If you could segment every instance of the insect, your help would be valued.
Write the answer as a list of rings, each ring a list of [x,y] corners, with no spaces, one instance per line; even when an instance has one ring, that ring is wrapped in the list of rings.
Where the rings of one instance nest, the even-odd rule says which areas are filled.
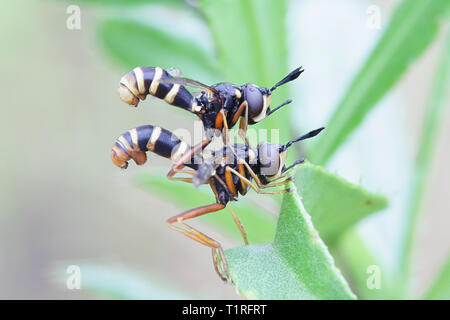
[[[201,232],[187,225],[184,221],[209,213],[219,211],[225,208],[229,202],[238,200],[238,194],[245,195],[250,187],[260,194],[277,194],[286,192],[290,189],[274,190],[263,190],[272,187],[283,186],[292,180],[287,176],[287,172],[304,161],[304,159],[297,160],[290,166],[286,167],[287,150],[293,143],[313,137],[320,133],[324,128],[314,130],[283,145],[264,142],[253,148],[247,144],[224,145],[221,149],[210,152],[202,152],[207,144],[207,139],[192,147],[165,129],[150,125],[144,125],[130,130],[118,137],[111,151],[112,162],[119,167],[124,169],[128,167],[128,160],[133,159],[139,166],[146,162],[146,152],[151,151],[175,162],[167,176],[171,180],[183,181],[197,185],[202,184],[207,184],[211,187],[216,199],[215,203],[192,209],[170,218],[166,221],[169,227],[212,249],[214,267],[219,276],[225,281],[229,278],[224,252],[220,243]],[[245,244],[248,244],[247,237],[243,227],[232,208],[228,206],[235,222],[241,233]],[[179,173],[192,175],[190,177],[174,177]],[[218,252],[222,263],[220,267],[217,259]]]
[[[118,89],[119,95],[122,100],[130,105],[137,106],[140,101],[145,99],[148,94],[164,100],[169,104],[179,107],[197,115],[201,120],[207,133],[208,140],[212,139],[214,129],[224,132],[223,138],[224,142],[228,141],[228,129],[234,126],[240,118],[239,134],[247,144],[246,133],[248,124],[253,124],[257,123],[292,101],[288,100],[274,109],[270,109],[272,93],[278,87],[297,78],[305,70],[300,67],[294,70],[271,88],[262,88],[250,83],[240,86],[229,83],[220,83],[209,86],[194,80],[178,76],[173,76],[167,71],[159,67],[137,67],[122,77]],[[185,87],[192,87],[202,90],[198,96],[192,95]]]

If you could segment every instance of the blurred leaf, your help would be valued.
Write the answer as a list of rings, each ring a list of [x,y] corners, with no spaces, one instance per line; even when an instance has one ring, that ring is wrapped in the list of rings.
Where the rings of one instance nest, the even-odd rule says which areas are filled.
[[[441,19],[447,14],[450,6],[450,1],[444,0],[425,1],[421,0],[404,0],[395,11],[389,25],[365,64],[356,77],[331,118],[326,131],[318,140],[311,151],[310,159],[315,163],[324,164],[362,121],[365,116],[389,90],[405,72],[410,65],[421,55],[436,36]]]
[[[387,207],[387,201],[385,197],[381,195],[371,193],[359,186],[351,184],[347,181],[337,175],[329,173],[323,168],[307,162],[298,167],[296,178],[296,183],[305,208],[311,216],[316,229],[320,232],[321,237],[328,243],[333,241],[351,226],[363,218],[372,213],[383,209]]]
[[[272,86],[287,73],[286,61],[279,61],[280,58],[287,56],[286,48],[285,29],[282,22],[286,19],[286,6],[285,1],[231,0],[205,0],[200,2],[200,8],[204,11],[218,46],[220,62],[225,71],[228,80],[238,83],[254,82],[259,81],[261,85]]]
[[[152,192],[156,192],[170,201],[182,208],[180,213],[199,206],[215,203],[215,197],[209,187],[205,185],[196,190],[191,184],[180,182],[176,182],[168,180],[165,173],[162,172],[141,174],[137,177],[139,185]],[[246,231],[249,242],[255,244],[273,241],[276,225],[276,217],[272,214],[262,208],[255,210],[255,206],[248,203],[243,203],[242,198],[237,204],[230,203],[235,211]],[[225,209],[219,212],[207,214],[196,219],[219,228],[235,239],[243,239],[229,211],[226,207]]]
[[[174,4],[178,5],[187,3],[183,0],[79,0],[79,2],[83,2],[95,4],[110,5],[128,5],[143,4],[141,5],[148,4],[160,3],[165,4]]]
[[[273,1],[269,0],[202,0],[199,5],[205,15],[218,47],[219,61],[228,81],[238,84],[254,83],[260,86],[271,87],[288,73],[285,19],[287,7],[284,0]],[[291,135],[289,129],[280,130],[290,124],[288,105],[281,110],[277,111],[275,115],[265,119],[260,123],[264,128],[279,130],[280,141],[288,141]],[[281,86],[274,92],[272,106],[275,107],[288,98],[288,86]],[[271,137],[273,142],[277,138]]]
[[[395,287],[396,283],[389,272],[376,260],[364,243],[355,230],[351,230],[339,239],[336,250],[338,250],[337,259],[338,264],[342,264],[342,268],[345,268],[351,275],[351,286],[355,289],[356,293],[360,299],[367,299],[371,300],[378,299],[401,299],[401,296],[395,292]],[[367,284],[368,279],[372,274],[368,268],[372,266],[380,267],[380,289],[370,289]]]
[[[110,19],[102,22],[99,29],[100,37],[107,52],[121,64],[130,70],[137,66],[159,66],[163,68],[176,68],[182,71],[184,75],[209,79],[215,78],[217,73],[214,59],[202,49],[191,42],[181,38],[177,38],[170,34],[147,25],[129,20],[118,20]]]
[[[450,258],[447,258],[447,260],[439,274],[434,281],[424,298],[431,300],[450,300]]]
[[[422,134],[417,153],[415,167],[413,171],[413,181],[410,192],[407,224],[403,236],[401,269],[406,279],[409,275],[410,256],[414,233],[416,229],[417,217],[420,210],[421,201],[426,191],[427,182],[436,146],[440,129],[450,103],[450,32],[448,32],[446,42],[444,46],[441,61],[437,65],[434,83],[427,105],[426,111],[423,123]]]
[[[169,289],[160,285],[156,281],[151,281],[134,270],[113,267],[89,263],[81,263],[75,262],[73,263],[58,263],[52,269],[52,273],[54,281],[65,288],[68,274],[60,272],[62,270],[66,271],[67,266],[74,264],[80,267],[81,281],[81,289],[92,293],[99,298],[108,299],[185,299],[193,298],[177,291]]]
[[[310,218],[300,201],[300,197],[296,193],[295,188],[291,183],[292,193],[285,194],[278,223],[274,242],[270,244],[245,246],[225,250],[231,277],[238,290],[247,298],[252,299],[354,299],[355,297],[342,276],[339,270],[335,267],[333,259],[311,223]]]

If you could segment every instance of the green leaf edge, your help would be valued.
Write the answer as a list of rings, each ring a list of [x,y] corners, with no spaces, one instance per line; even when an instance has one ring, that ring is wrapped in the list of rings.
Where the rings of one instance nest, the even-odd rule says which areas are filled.
[[[311,239],[322,258],[334,277],[335,284],[341,287],[340,297],[337,299],[356,299],[356,295],[351,290],[339,269],[335,266],[334,261],[326,246],[319,236],[312,224],[310,215],[306,211],[297,192],[293,183],[290,183],[291,192],[285,194],[279,219],[274,244],[254,245],[229,249],[225,251],[226,256],[229,261],[230,276],[238,291],[245,297],[249,299],[261,298],[266,299],[296,299],[299,297],[258,297],[254,290],[244,289],[240,284],[240,280],[235,271],[233,255],[238,250],[248,250],[254,248],[258,250],[265,247],[274,249],[277,254],[276,257],[282,262],[287,263],[289,270],[295,269],[284,256],[278,249],[280,242],[286,235],[280,230],[284,220],[287,216],[289,212],[287,208],[291,203],[297,208],[298,216],[308,227],[308,237]],[[331,297],[320,297],[316,294],[310,294],[311,299],[323,298],[328,299]],[[298,275],[294,272],[293,278],[299,280]]]

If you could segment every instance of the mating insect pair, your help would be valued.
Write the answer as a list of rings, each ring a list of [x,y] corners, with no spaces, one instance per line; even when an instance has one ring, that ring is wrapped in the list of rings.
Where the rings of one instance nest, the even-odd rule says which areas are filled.
[[[293,143],[316,136],[324,128],[320,128],[291,141],[284,145],[274,144],[264,142],[259,144],[256,149],[247,144],[224,145],[222,149],[207,153],[202,152],[207,145],[208,139],[192,147],[167,130],[162,128],[150,125],[145,125],[128,131],[119,137],[112,149],[111,158],[114,164],[121,168],[127,168],[129,159],[133,159],[139,166],[146,162],[146,152],[151,151],[159,155],[170,159],[175,163],[167,175],[169,179],[197,184],[209,184],[216,198],[216,203],[192,209],[167,220],[169,227],[182,233],[194,240],[211,248],[215,270],[223,280],[227,280],[228,274],[225,255],[219,242],[184,223],[184,221],[199,216],[224,209],[230,201],[238,201],[238,194],[245,195],[250,187],[260,194],[277,194],[290,191],[288,189],[278,190],[262,190],[267,188],[285,185],[290,181],[290,177],[286,177],[286,173],[295,166],[303,162],[303,158],[286,167],[287,150]],[[228,206],[246,244],[248,243],[244,229],[232,208]],[[219,267],[216,257],[217,251],[221,257],[222,265]],[[192,175],[192,177],[174,177],[180,173]],[[181,227],[173,225],[177,222]],[[187,170],[183,167],[191,168]]]
[[[271,94],[277,87],[295,79],[304,71],[298,67],[270,89],[264,88],[251,84],[240,86],[229,83],[220,83],[209,87],[194,80],[171,75],[166,71],[158,67],[138,67],[121,78],[119,89],[120,98],[127,103],[135,106],[149,94],[164,100],[168,103],[196,114],[202,121],[207,134],[205,140],[195,146],[191,146],[163,128],[149,125],[132,129],[120,136],[113,147],[111,157],[114,164],[124,169],[128,167],[128,160],[133,159],[139,166],[146,162],[146,152],[151,151],[163,157],[171,159],[174,163],[167,176],[172,180],[188,182],[196,185],[209,184],[216,198],[216,203],[192,209],[167,220],[168,226],[211,248],[215,270],[224,281],[229,277],[224,253],[220,243],[188,225],[183,221],[199,216],[224,209],[230,201],[237,201],[238,194],[245,195],[248,189],[253,188],[257,193],[274,194],[286,192],[289,190],[262,190],[267,188],[285,185],[291,180],[285,175],[290,169],[303,162],[303,158],[286,167],[287,150],[293,143],[316,136],[323,128],[319,128],[284,145],[274,144],[265,142],[252,149],[246,138],[247,125],[256,123],[292,101],[288,100],[274,109],[270,109]],[[213,139],[210,129],[215,129],[223,133],[224,148],[208,153],[205,149]],[[240,135],[246,143],[228,145],[228,129],[234,126],[240,118]],[[228,206],[246,244],[248,243],[245,231],[234,211]],[[194,97],[184,86],[194,87],[203,90],[200,94]],[[174,177],[179,173],[191,175],[188,177]],[[218,264],[217,253],[219,253],[222,264]]]

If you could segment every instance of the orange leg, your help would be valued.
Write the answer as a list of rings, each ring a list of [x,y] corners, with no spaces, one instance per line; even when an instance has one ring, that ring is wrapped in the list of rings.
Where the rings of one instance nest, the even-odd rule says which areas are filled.
[[[228,143],[229,132],[228,134],[229,129],[227,120],[227,116],[224,110],[225,109],[221,109],[222,116],[223,120],[223,127],[224,133],[222,137],[223,138],[223,142],[226,146]]]
[[[231,124],[231,126],[234,126],[239,119],[239,117],[241,117],[243,112],[248,105],[247,101],[243,101],[239,107],[238,108],[236,112],[233,116]]]
[[[171,169],[167,175],[168,178],[172,180],[176,180],[177,179],[172,177],[185,166],[185,163],[193,158],[195,154],[196,154],[202,150],[207,146],[208,146],[211,141],[212,140],[203,140],[203,141],[199,143],[184,153],[178,161],[173,165]],[[180,179],[182,178],[177,178]]]
[[[238,130],[239,135],[244,142],[248,145],[247,133],[248,121],[248,105],[247,101],[243,101],[245,102],[242,102],[233,118],[233,126],[237,121],[239,117],[241,117],[241,121],[239,123],[239,132]]]
[[[217,203],[216,203],[196,208],[190,210],[170,218],[166,222],[169,227],[182,233],[192,239],[208,247],[212,248],[213,259],[214,267],[219,276],[223,281],[227,281],[229,279],[229,275],[224,252],[222,247],[220,243],[197,230],[184,223],[183,221],[190,219],[209,213],[218,211],[223,209],[225,205]],[[222,271],[220,270],[216,256],[217,250],[221,258],[222,265],[221,267]],[[172,225],[176,222],[182,226],[182,228]]]
[[[175,174],[180,173],[185,174],[189,174],[193,175],[197,172],[195,171],[184,170],[172,169],[174,170],[174,174],[170,176],[168,176],[168,180],[169,179],[173,181],[182,181],[190,183],[193,183],[192,178],[180,177],[174,177]]]
[[[229,171],[237,176],[243,181],[257,192],[257,193],[262,194],[279,194],[283,193],[290,192],[290,189],[279,190],[271,191],[265,191],[260,188],[254,184],[247,178],[241,174],[237,171],[230,167],[228,167],[227,166],[226,171]]]
[[[239,132],[239,136],[244,140],[245,144],[250,145],[246,136],[247,135],[248,119],[248,105],[246,101],[243,104],[245,103],[244,108],[244,114],[241,118],[239,128],[240,126]]]
[[[239,229],[244,240],[245,245],[248,245],[248,242],[246,233],[242,225],[240,220],[235,213],[230,204],[228,207],[230,210],[234,220]]]
[[[233,181],[233,178],[231,172],[227,171],[225,171],[225,182],[227,186],[227,187],[231,194],[235,197],[237,196],[237,191]]]
[[[241,117],[240,126],[240,128],[238,132],[239,136],[244,140],[247,145],[249,144],[246,135],[248,123],[248,105],[247,101],[243,101],[239,107],[238,108],[236,112],[233,116],[231,123],[231,126],[234,126]]]
[[[224,109],[222,108],[218,114],[215,120],[215,128],[220,131],[222,132],[222,129],[224,132],[222,136],[223,142],[226,145],[228,145],[229,129],[229,127],[227,119],[227,115]]]
[[[282,181],[277,183],[273,183],[267,184],[266,185],[262,184],[259,178],[254,172],[246,161],[240,161],[239,165],[244,165],[249,173],[253,178],[257,184],[259,188],[263,189],[264,188],[268,188],[285,185],[286,184],[293,180],[293,178],[289,177]],[[277,180],[286,177],[283,175],[274,180]],[[244,176],[246,176],[241,171],[240,169],[239,173]]]

